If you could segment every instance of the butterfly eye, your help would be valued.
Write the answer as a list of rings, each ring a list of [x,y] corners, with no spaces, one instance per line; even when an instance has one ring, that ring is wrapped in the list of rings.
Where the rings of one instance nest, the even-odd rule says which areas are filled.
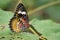
[[[27,12],[23,12],[21,13],[25,15],[26,13]]]

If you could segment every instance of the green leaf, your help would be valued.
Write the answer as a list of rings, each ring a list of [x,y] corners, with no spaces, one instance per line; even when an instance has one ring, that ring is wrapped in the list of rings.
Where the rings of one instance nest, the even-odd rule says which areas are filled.
[[[30,25],[31,23],[37,31],[43,34],[43,36],[44,36],[49,40],[60,40],[60,37],[59,39],[60,35],[60,30],[59,32],[60,28],[60,24],[56,23],[49,19],[50,20],[42,20],[32,19],[34,20],[30,21]]]

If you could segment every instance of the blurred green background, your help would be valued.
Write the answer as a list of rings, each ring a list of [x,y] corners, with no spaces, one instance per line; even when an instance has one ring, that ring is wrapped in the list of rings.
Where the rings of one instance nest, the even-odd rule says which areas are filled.
[[[8,40],[13,39],[10,37],[14,37],[15,39],[12,40],[38,40],[38,37],[36,35],[29,33],[21,33],[17,34],[14,36],[15,35],[10,35],[11,32],[9,28],[9,24],[8,26],[10,20],[14,14],[14,11],[18,3],[22,2],[26,8],[26,10],[27,10],[30,22],[30,24],[32,24],[38,32],[42,33],[44,37],[45,36],[48,40],[60,40],[60,0],[7,0],[3,1],[5,0],[0,0],[0,40]],[[3,30],[2,27],[5,27]],[[21,38],[16,38],[18,37],[19,37]],[[14,34],[13,32],[12,34]],[[5,37],[5,38],[4,39],[4,37]]]

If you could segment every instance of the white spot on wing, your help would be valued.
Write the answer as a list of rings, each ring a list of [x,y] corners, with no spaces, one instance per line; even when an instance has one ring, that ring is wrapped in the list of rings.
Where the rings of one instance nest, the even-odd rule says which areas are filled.
[[[22,12],[22,14],[26,14],[26,12]]]
[[[19,14],[23,12],[19,11],[18,14]]]
[[[18,13],[19,14],[24,14],[25,16],[26,12],[25,11],[21,12],[20,10]]]

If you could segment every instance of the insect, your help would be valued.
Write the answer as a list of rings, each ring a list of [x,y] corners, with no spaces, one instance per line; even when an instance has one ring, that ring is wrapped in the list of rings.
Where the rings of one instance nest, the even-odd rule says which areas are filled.
[[[38,36],[40,40],[48,40],[42,36],[41,33],[37,32],[35,28],[30,24],[29,25],[29,20],[27,12],[23,4],[21,3],[20,2],[17,6],[16,10],[13,17],[11,19],[9,25],[12,32],[18,32],[16,33],[21,32],[27,32],[28,30],[32,33],[37,35]]]

